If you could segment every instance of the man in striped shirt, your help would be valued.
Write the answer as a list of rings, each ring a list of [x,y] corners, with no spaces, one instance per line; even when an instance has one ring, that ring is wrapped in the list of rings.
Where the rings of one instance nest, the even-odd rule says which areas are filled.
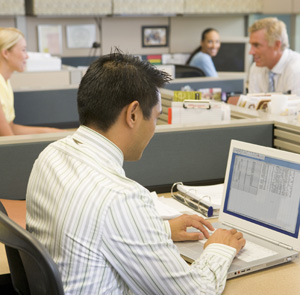
[[[157,119],[161,112],[161,99],[158,89],[171,79],[167,74],[142,61],[135,57],[117,52],[102,56],[91,65],[81,82],[78,93],[78,107],[81,126],[73,135],[49,145],[40,155],[34,165],[29,181],[27,193],[27,229],[44,244],[57,264],[61,273],[65,294],[221,294],[225,286],[227,271],[235,255],[245,244],[242,234],[234,230],[217,230],[210,238],[207,229],[214,230],[208,222],[197,216],[189,216],[185,215],[169,221],[163,221],[158,214],[149,191],[134,181],[127,178],[122,167],[124,161],[132,161],[140,159],[144,150],[154,133]],[[173,241],[197,240],[208,237],[203,254],[190,266],[182,259]],[[187,233],[186,228],[191,225],[203,233]]]

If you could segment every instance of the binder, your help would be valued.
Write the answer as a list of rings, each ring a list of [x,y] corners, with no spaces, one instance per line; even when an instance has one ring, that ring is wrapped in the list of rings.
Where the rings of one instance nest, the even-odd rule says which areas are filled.
[[[221,200],[223,195],[223,184],[199,187],[188,186],[184,186],[182,182],[177,182],[172,185],[171,191],[171,196],[176,200],[198,212],[207,217],[214,217],[218,216],[221,204]],[[210,190],[213,191],[211,195],[207,192]],[[175,186],[178,191],[174,192]]]

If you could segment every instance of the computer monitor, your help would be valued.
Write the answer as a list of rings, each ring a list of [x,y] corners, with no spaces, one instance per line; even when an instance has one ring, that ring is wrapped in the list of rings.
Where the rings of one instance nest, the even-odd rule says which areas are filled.
[[[217,55],[217,56],[213,57],[213,61],[215,65],[217,72],[248,72],[251,62],[251,55],[249,55],[250,46],[248,38],[236,38],[232,39],[221,39],[221,46]]]

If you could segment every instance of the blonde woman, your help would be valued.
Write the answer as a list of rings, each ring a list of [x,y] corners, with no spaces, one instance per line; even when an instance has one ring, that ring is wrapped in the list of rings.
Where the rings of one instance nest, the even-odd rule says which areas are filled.
[[[56,132],[62,131],[56,128],[40,127],[35,127],[19,125],[14,123],[15,116],[13,91],[9,80],[14,71],[22,72],[25,70],[26,62],[28,55],[26,49],[26,41],[22,32],[15,28],[0,28],[0,136],[18,135],[39,133]]]

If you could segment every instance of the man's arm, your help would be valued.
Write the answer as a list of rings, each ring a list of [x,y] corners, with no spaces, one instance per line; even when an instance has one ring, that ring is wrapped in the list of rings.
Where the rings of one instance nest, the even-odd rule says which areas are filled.
[[[219,240],[231,240],[237,238],[231,236],[231,233],[221,231],[217,231],[214,239],[209,243],[201,256],[190,266],[182,259],[176,247],[170,238],[164,227],[164,223],[158,215],[154,206],[151,202],[145,202],[141,197],[127,196],[123,198],[113,198],[119,200],[114,202],[108,213],[103,240],[104,247],[103,252],[106,258],[114,268],[117,273],[123,274],[122,278],[133,292],[140,294],[198,294],[202,292],[204,294],[221,294],[225,286],[228,268],[229,268],[237,250],[230,246],[219,244]],[[180,230],[175,234],[182,237],[182,228],[195,221],[187,222],[185,218],[183,227],[177,225],[181,222],[176,222],[176,227]],[[122,215],[124,218],[117,218]]]

